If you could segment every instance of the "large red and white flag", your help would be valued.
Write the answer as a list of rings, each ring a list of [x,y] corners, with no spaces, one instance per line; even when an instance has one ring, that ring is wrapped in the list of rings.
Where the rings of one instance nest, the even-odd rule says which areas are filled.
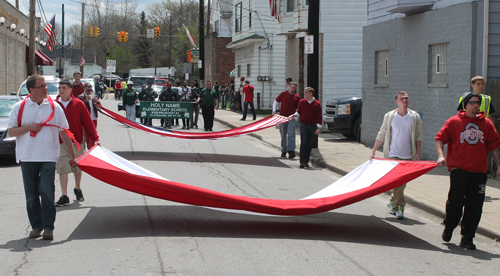
[[[47,45],[49,52],[53,51],[55,48],[55,14],[52,19],[50,21],[45,27],[44,30],[47,34],[49,37],[47,41]]]
[[[195,186],[172,181],[145,169],[125,159],[102,147],[96,146],[78,158],[78,165],[83,171],[100,180],[111,185],[136,193],[161,199],[226,211],[249,214],[288,216],[299,216],[325,212],[351,204],[393,189],[422,175],[436,167],[436,162],[428,161],[403,161],[380,159],[374,159],[364,163],[350,173],[320,191],[302,199],[283,200],[259,198],[227,194]]]
[[[269,0],[271,15],[271,16],[275,17],[278,21],[279,22],[280,22],[278,6],[278,0]]]
[[[115,113],[101,106],[98,106],[98,110],[103,114],[113,119],[134,129],[148,133],[160,136],[184,139],[222,139],[239,136],[271,127],[288,122],[288,118],[277,115],[267,117],[263,119],[244,126],[222,131],[214,132],[187,132],[170,130],[137,123]]]
[[[187,33],[187,34],[189,41],[194,48],[198,48],[197,44],[196,46],[196,41],[185,25],[183,25]]]

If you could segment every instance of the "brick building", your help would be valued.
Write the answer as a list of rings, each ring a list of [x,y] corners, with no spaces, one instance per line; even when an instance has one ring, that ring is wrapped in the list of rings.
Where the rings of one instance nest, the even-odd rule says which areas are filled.
[[[205,36],[205,62],[206,66],[205,73],[205,80],[209,80],[213,83],[218,80],[219,84],[223,81],[226,82],[226,86],[232,78],[230,76],[231,71],[233,71],[235,67],[235,55],[232,51],[225,46],[230,43],[232,39],[231,37],[218,37],[216,32],[213,32]]]

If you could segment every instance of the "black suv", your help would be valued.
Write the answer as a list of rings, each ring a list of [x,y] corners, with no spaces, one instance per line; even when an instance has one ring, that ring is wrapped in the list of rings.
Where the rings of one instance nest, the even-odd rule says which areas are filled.
[[[353,138],[359,141],[360,135],[361,114],[362,106],[362,98],[358,96],[349,96],[347,97],[335,98],[327,101],[324,116],[324,123],[328,128],[331,131],[335,133],[339,133],[349,138]]]

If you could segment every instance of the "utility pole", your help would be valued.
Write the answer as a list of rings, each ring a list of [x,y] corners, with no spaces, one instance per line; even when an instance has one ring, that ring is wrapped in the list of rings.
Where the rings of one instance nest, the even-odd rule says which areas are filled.
[[[199,70],[200,88],[204,86],[203,81],[205,76],[203,75],[205,74],[204,67],[205,67],[204,60],[204,55],[205,57],[204,50],[204,0],[200,0],[199,3],[199,53],[201,66],[199,66]]]
[[[35,52],[35,35],[36,37],[35,28],[36,17],[35,13],[36,1],[34,0],[30,0],[30,6],[29,10],[30,18],[29,42],[29,60],[28,75],[32,75],[36,73]]]
[[[82,3],[82,10],[81,27],[81,33],[80,50],[80,58],[83,57],[84,45],[84,17],[85,3]],[[82,73],[82,77],[84,73],[83,67],[83,64],[81,65],[80,66],[80,72]]]
[[[171,57],[172,39],[172,14],[169,12],[170,19],[168,20],[170,21],[169,26],[169,57],[168,62],[169,70],[168,77],[170,82],[171,72]]]
[[[320,4],[320,0],[315,1],[309,1],[308,18],[308,34],[313,35],[314,41],[313,54],[308,54],[307,73],[307,86],[314,88],[314,97],[319,100],[319,90],[318,92],[319,84],[319,32]],[[313,140],[313,148],[318,148],[318,135],[315,135],[315,137]]]
[[[64,39],[64,32],[65,34],[64,27],[64,15],[65,17],[64,8],[64,4],[62,4],[62,35],[61,33],[62,37],[61,36],[62,40],[62,47],[61,56],[64,61],[64,44],[65,46]]]
[[[209,0],[208,2],[207,17],[207,34],[211,33],[210,32],[210,24],[211,8],[211,3],[210,3],[211,1]]]

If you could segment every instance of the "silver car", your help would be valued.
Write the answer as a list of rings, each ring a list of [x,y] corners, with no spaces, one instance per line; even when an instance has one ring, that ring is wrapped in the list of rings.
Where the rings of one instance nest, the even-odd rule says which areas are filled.
[[[1,95],[0,98],[0,157],[15,157],[15,150],[16,142],[15,138],[8,136],[7,130],[9,118],[10,114],[15,103],[19,101],[18,95]]]

